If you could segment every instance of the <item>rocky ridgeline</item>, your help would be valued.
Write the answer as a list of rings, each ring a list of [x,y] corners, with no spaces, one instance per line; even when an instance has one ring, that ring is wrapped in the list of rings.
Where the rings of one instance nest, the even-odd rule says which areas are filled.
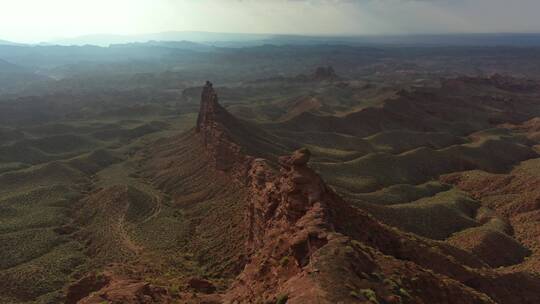
[[[515,276],[515,281],[510,282],[508,277],[490,271],[480,272],[473,269],[485,267],[477,259],[464,252],[440,242],[431,241],[402,233],[379,222],[365,212],[352,207],[337,195],[308,164],[311,154],[306,148],[278,158],[276,170],[267,160],[243,155],[240,145],[234,142],[232,134],[235,118],[219,105],[211,83],[207,83],[203,89],[197,129],[216,168],[232,174],[233,178],[247,187],[248,195],[245,218],[247,239],[245,267],[231,286],[221,297],[224,303],[356,303],[360,302],[403,303],[495,303],[484,292],[505,303],[514,303],[507,290],[527,290],[538,281],[520,273]],[[471,281],[481,292],[463,284]]]
[[[218,103],[218,97],[211,84],[207,81],[201,96],[201,108],[195,130],[196,137],[204,144],[206,157],[216,170],[231,177],[231,182],[240,183],[248,193],[245,203],[245,266],[228,290],[218,293],[210,282],[203,280],[190,280],[188,287],[196,292],[173,299],[167,291],[140,281],[109,275],[105,277],[87,277],[74,284],[68,292],[68,297],[82,303],[96,303],[100,299],[107,299],[113,303],[170,303],[174,302],[187,303],[285,303],[292,304],[315,303],[321,304],[340,303],[461,303],[465,304],[488,303],[539,303],[540,299],[534,291],[540,280],[525,273],[500,273],[490,269],[475,257],[466,252],[442,242],[438,242],[403,233],[376,220],[365,212],[351,206],[337,195],[309,165],[311,152],[304,148],[277,159],[277,169],[267,160],[246,155],[233,133],[243,126]]]
[[[203,89],[201,100],[201,108],[196,129],[215,164],[216,169],[233,173],[240,180],[247,181],[247,185],[251,194],[251,198],[247,205],[247,212],[246,221],[249,228],[247,246],[252,252],[263,246],[267,238],[272,238],[274,234],[284,232],[294,226],[309,213],[312,220],[318,224],[311,227],[313,231],[317,227],[329,228],[323,212],[327,207],[326,201],[336,196],[328,189],[318,174],[310,168],[308,164],[311,154],[308,149],[300,149],[287,156],[280,157],[278,161],[280,168],[278,173],[269,165],[267,160],[243,155],[240,146],[232,141],[223,119],[234,120],[218,102],[217,95],[208,81]],[[246,176],[239,176],[243,171]],[[303,225],[308,224],[304,220]]]
[[[448,294],[458,303],[492,303],[490,299],[465,287],[456,281],[441,284],[444,278],[420,267],[414,267],[384,254],[390,253],[399,255],[408,260],[425,260],[425,266],[436,268],[438,264],[449,272],[460,267],[438,252],[437,245],[401,235],[390,228],[380,223],[367,214],[351,207],[336,194],[309,165],[310,151],[304,148],[278,159],[279,170],[274,170],[265,159],[253,159],[248,175],[248,187],[251,194],[246,209],[248,263],[224,297],[224,303],[277,303],[286,297],[288,304],[317,303],[357,303],[361,301],[378,301],[384,303],[410,303],[412,296],[403,290],[421,287],[436,290],[435,294],[426,293],[417,296],[416,300],[438,303]],[[408,287],[399,287],[392,281],[395,272],[406,277],[415,277],[415,285],[400,278],[396,279]],[[456,276],[473,275],[465,270]],[[355,229],[347,230],[346,225],[356,226]],[[374,272],[378,278],[372,279]]]
[[[279,174],[275,174],[264,159],[257,159],[253,161],[249,176],[251,190],[253,195],[248,207],[248,225],[251,229],[248,244],[248,248],[257,248],[263,245],[265,236],[273,230],[286,229],[300,220],[310,209],[315,208],[321,210],[326,207],[324,203],[325,195],[328,191],[325,185],[317,174],[307,166],[310,156],[310,151],[306,149],[299,149],[289,156],[284,156],[279,159],[280,170]]]
[[[309,277],[311,256],[320,248],[326,245],[334,234],[334,239],[338,239],[329,220],[329,206],[336,197],[333,191],[328,188],[317,173],[308,166],[311,153],[306,149],[300,149],[287,156],[280,157],[278,163],[280,167],[278,171],[272,168],[267,160],[243,155],[239,145],[234,143],[227,127],[234,118],[220,105],[211,83],[207,82],[203,89],[201,100],[201,108],[196,129],[217,169],[231,174],[246,185],[250,194],[246,206],[246,219],[247,235],[246,250],[250,258],[236,282],[224,296],[226,302],[249,303],[264,299],[270,302],[275,302],[280,294],[287,294],[289,303],[313,303],[322,299],[323,288]]]
[[[322,247],[328,244],[332,238],[337,239],[339,234],[334,233],[328,217],[329,203],[335,196],[318,175],[308,165],[310,150],[300,149],[287,156],[279,157],[279,171],[275,172],[264,159],[254,159],[248,176],[251,198],[247,205],[246,220],[249,234],[246,246],[250,255],[250,260],[234,285],[226,296],[231,302],[248,303],[263,299],[268,302],[277,301],[280,296],[287,296],[289,303],[316,303],[323,299],[324,289],[317,281],[312,279],[308,274],[315,270],[309,267],[313,254]]]

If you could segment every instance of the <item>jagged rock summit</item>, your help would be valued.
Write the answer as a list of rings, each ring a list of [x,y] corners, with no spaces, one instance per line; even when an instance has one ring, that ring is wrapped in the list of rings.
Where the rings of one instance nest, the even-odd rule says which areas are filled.
[[[241,128],[241,124],[225,109],[219,104],[217,95],[210,81],[206,81],[201,94],[200,110],[198,115],[197,124],[195,129],[202,141],[208,155],[218,170],[231,173],[235,178],[242,179],[245,174],[249,160],[242,152],[242,147],[232,140],[230,129]]]
[[[213,85],[210,81],[206,81],[205,85],[203,87],[201,95],[200,109],[198,115],[197,123],[196,127],[196,131],[199,132],[207,126],[211,121],[215,121],[215,115],[219,112],[224,112],[223,108],[219,105],[218,101],[218,97],[213,87]]]

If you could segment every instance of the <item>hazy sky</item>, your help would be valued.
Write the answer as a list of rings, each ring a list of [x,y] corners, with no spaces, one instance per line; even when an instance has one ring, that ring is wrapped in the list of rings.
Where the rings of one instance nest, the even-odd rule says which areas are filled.
[[[475,32],[540,32],[540,0],[12,0],[0,0],[0,39],[22,42],[36,42],[96,33],[133,34],[167,31],[194,31],[317,34],[385,34],[408,33]]]

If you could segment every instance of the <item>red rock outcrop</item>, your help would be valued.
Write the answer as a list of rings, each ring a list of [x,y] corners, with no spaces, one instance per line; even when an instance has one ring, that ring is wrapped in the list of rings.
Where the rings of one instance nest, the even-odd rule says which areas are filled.
[[[211,82],[207,81],[202,91],[200,109],[195,129],[206,148],[206,152],[217,170],[228,173],[236,179],[243,179],[246,175],[250,160],[242,151],[242,147],[232,140],[229,129],[235,127],[239,124],[235,118],[218,103],[218,97]]]
[[[66,300],[66,304],[100,304],[104,303],[119,304],[139,304],[162,303],[171,303],[172,300],[165,289],[157,287],[145,282],[139,280],[135,280],[118,276],[110,272],[104,272],[99,274],[91,273],[70,286],[67,291]]]

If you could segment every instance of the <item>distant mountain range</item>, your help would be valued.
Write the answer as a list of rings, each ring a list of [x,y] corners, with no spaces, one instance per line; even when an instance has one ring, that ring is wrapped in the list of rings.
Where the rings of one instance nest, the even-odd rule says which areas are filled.
[[[110,48],[133,47],[141,47],[145,46],[156,47],[172,48],[185,50],[198,51],[210,51],[216,48],[208,44],[194,42],[182,40],[183,41],[158,41],[152,40],[145,42],[134,42],[119,44],[113,44],[109,45]]]
[[[19,46],[24,45],[24,44],[12,42],[11,41],[3,40],[0,39],[0,45],[14,45]]]
[[[107,46],[115,44],[143,43],[152,42],[175,42],[186,41],[216,46],[253,46],[267,44],[281,45],[288,44],[312,44],[341,44],[354,46],[363,45],[410,45],[467,46],[540,46],[540,34],[534,33],[474,34],[441,34],[419,35],[346,36],[314,36],[300,35],[266,34],[224,33],[185,31],[171,31],[167,32],[132,35],[97,34],[54,40],[42,43],[44,45],[86,45]]]
[[[131,35],[98,34],[81,36],[77,37],[54,40],[46,42],[46,44],[69,45],[87,45],[108,46],[114,44],[141,43],[153,41],[188,41],[200,43],[207,43],[216,42],[220,43],[227,42],[241,42],[256,41],[270,39],[274,35],[258,34],[247,34],[225,33],[199,32],[167,32]]]
[[[258,46],[267,44],[272,45],[302,45],[339,44],[353,46],[378,45],[435,46],[540,46],[540,33],[512,33],[490,34],[429,34],[401,35],[329,36],[292,35],[282,34],[219,33],[215,32],[185,31],[170,31],[166,32],[132,35],[96,34],[51,40],[42,42],[36,45],[45,46],[59,45],[64,46],[82,46],[89,45],[105,47],[113,45],[139,44],[144,43],[154,46],[161,46],[197,50],[201,50],[209,47],[235,47]],[[29,45],[0,39],[0,45],[21,46]]]

